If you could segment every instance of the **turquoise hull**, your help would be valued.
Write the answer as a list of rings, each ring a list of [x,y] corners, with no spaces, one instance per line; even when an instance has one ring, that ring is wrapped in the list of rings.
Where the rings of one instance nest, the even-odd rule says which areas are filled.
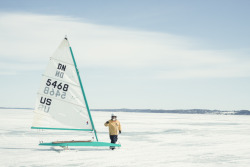
[[[106,146],[111,147],[109,146],[117,147],[121,147],[121,145],[120,144],[116,144],[103,142],[70,142],[66,143],[41,143],[38,145],[45,146],[67,146],[65,147],[70,146],[94,146],[101,147],[99,146],[104,147]]]

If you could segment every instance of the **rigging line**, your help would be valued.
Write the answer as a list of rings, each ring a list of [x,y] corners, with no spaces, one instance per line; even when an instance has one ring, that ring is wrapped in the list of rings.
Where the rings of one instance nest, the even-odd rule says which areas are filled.
[[[41,95],[54,99],[64,102],[72,104],[78,106],[82,107],[86,109],[88,109],[86,107],[79,105],[68,101],[62,100],[51,96],[45,95],[47,94],[42,94],[38,92],[37,94]]]
[[[53,77],[43,74],[41,75],[43,76],[57,80],[59,80],[59,81],[67,83],[80,88],[80,85],[78,85],[71,83],[67,81],[64,81],[64,80]]]
[[[55,60],[59,62],[66,63],[64,64],[70,65],[74,67],[74,64],[70,64],[70,63],[59,60],[52,57],[49,57],[51,58],[49,59],[54,61]]]

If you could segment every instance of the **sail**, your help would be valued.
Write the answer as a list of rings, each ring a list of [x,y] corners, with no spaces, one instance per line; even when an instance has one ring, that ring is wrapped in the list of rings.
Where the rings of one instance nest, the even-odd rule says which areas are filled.
[[[35,106],[33,123],[32,128],[45,129],[60,129],[65,130],[69,129],[80,130],[84,130],[89,131],[94,130],[91,117],[88,108],[84,93],[82,87],[80,79],[78,75],[77,70],[68,40],[65,38],[61,43],[51,58],[50,57],[49,63],[42,77],[41,85],[37,94],[36,104]]]

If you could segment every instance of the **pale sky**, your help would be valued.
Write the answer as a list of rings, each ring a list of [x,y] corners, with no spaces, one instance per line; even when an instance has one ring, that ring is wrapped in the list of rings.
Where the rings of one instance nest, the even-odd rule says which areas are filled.
[[[27,1],[0,1],[0,94],[0,107],[27,107],[34,108],[36,95],[40,84],[42,74],[45,70],[49,59],[66,34],[67,35],[75,56],[80,72],[90,109],[105,108],[170,109],[194,109],[192,108],[231,110],[250,109],[250,31],[250,24],[249,20],[250,12],[250,1],[237,0],[203,1],[108,1],[66,1],[60,0],[48,1]]]

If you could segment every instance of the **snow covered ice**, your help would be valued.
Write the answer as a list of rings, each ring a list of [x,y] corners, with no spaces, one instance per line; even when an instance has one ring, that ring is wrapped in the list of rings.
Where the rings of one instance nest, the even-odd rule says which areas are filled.
[[[45,146],[38,146],[39,140],[44,137],[48,139],[61,137],[67,139],[84,138],[85,132],[46,131],[41,133],[47,134],[43,136],[36,130],[30,129],[32,123],[33,115],[32,110],[16,109],[0,109],[0,132],[1,136],[0,145],[0,166],[89,166],[145,166],[192,167],[214,167],[218,166],[233,167],[237,166],[244,167],[248,167],[250,163],[250,137],[249,133],[250,127],[250,116],[224,115],[169,114],[163,113],[143,113],[119,112],[117,114],[122,126],[122,133],[119,137],[122,147],[114,151],[110,150],[105,147],[101,148],[97,147],[70,147],[70,151],[64,151],[59,148],[53,148]],[[111,112],[107,112],[93,111],[92,115],[98,134],[99,140],[105,142],[109,142],[108,129],[103,125],[110,117]]]

